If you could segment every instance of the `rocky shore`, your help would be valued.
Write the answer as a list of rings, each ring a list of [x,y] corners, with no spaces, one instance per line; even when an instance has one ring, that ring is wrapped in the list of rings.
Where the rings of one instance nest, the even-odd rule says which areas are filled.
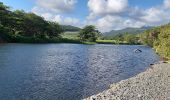
[[[96,95],[94,95],[83,100],[170,100],[170,63],[168,62],[159,62],[153,65],[148,69],[144,72],[141,73],[136,76],[126,80],[121,81],[121,82],[114,84],[112,84],[108,90],[104,91],[103,92]]]

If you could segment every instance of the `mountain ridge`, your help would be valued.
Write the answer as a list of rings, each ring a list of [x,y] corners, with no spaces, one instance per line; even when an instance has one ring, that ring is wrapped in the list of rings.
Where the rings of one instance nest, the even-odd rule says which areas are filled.
[[[144,26],[140,28],[137,28],[129,27],[119,30],[111,30],[110,32],[106,32],[102,35],[107,36],[115,36],[119,34],[123,34],[127,33],[132,34],[138,34],[142,33],[146,30],[153,28],[153,26]]]
[[[65,32],[69,32],[67,31],[71,32],[80,31],[82,29],[80,28],[75,26],[69,25],[61,25],[61,26],[64,31]]]

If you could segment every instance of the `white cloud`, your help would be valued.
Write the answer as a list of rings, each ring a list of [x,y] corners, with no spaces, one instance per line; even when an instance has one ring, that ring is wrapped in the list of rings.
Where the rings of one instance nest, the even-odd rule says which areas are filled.
[[[97,28],[103,32],[109,31],[114,29],[115,30],[122,29],[128,27],[140,27],[144,25],[144,23],[136,20],[123,18],[119,16],[114,16],[108,15],[104,17],[97,20],[96,24]]]
[[[60,24],[66,25],[70,25],[79,26],[81,24],[83,24],[78,20],[80,19],[70,17],[66,17],[59,15],[61,14],[57,14],[46,12],[42,12],[41,9],[33,8],[32,11],[34,13],[41,16],[46,20],[50,21],[57,22]]]
[[[47,14],[42,14],[42,18],[43,17],[47,20],[55,22],[58,22],[59,24],[66,25],[71,25],[78,26],[82,23],[78,20],[80,19],[70,17],[66,17],[59,15],[54,15],[46,13]]]
[[[69,25],[76,25],[76,26],[81,22],[79,22],[79,19],[76,19],[76,18],[67,17],[63,20],[64,22],[67,25],[68,23]],[[77,25],[76,25],[77,24]]]
[[[106,16],[102,18],[98,19],[96,25],[99,30],[104,31],[108,31],[114,28],[115,29],[120,28],[120,26],[118,24],[122,23],[122,19],[120,17],[112,16],[108,16],[110,15]],[[117,26],[116,24],[117,22]]]
[[[91,15],[96,15],[94,14],[98,15],[111,14],[112,14],[124,12],[128,6],[128,1],[126,0],[89,0],[88,2],[88,6],[91,13]]]
[[[66,16],[62,16],[64,15],[61,13],[66,13],[72,11],[73,10],[75,5],[78,0],[36,0],[36,6],[31,11],[35,13],[42,16],[43,17],[47,20],[59,22],[60,24],[73,25],[77,26],[82,27],[85,25],[90,25],[88,24],[95,25],[100,31],[104,32],[116,29],[120,29],[128,27],[140,27],[146,25],[159,25],[167,23],[170,19],[170,0],[164,0],[162,4],[154,6],[150,8],[144,9],[137,6],[131,6],[129,5],[128,0],[88,0],[87,7],[88,5],[89,10],[89,14],[85,20],[81,21],[79,19]],[[81,2],[80,0],[78,1]]]
[[[170,0],[164,0],[164,7],[169,9],[170,7]]]
[[[142,21],[144,21],[146,24],[151,25],[159,25],[167,23],[168,20],[170,20],[170,13],[169,12],[158,7],[159,8],[151,8],[144,11],[145,15],[140,17]]]
[[[37,5],[40,9],[41,8],[45,9],[49,11],[55,12],[59,13],[57,12],[68,12],[74,9],[74,7],[77,1],[75,0],[36,0],[36,7]]]
[[[32,12],[43,17],[45,20],[57,22],[64,25],[70,25],[79,26],[80,24],[80,23],[79,19],[70,17],[66,17],[62,16],[61,12],[62,13],[66,12],[65,13],[70,11],[73,10],[74,7],[76,2],[78,1],[76,0],[36,0],[36,4],[37,4],[36,6],[32,8]]]
[[[159,25],[168,23],[168,22],[170,19],[170,0],[164,0],[163,4],[157,5],[147,9],[143,9],[136,6],[137,7],[135,7],[128,5],[128,0],[89,0],[88,5],[90,12],[89,17],[88,15],[87,20],[95,25],[102,31],[107,31],[125,28],[128,27],[140,27],[146,25]]]
[[[63,19],[61,15],[53,15],[52,20],[52,21],[57,22],[61,24],[63,24]]]
[[[96,14],[92,13],[90,13],[88,17],[87,15],[87,19],[89,20],[92,20],[96,18],[97,17]]]

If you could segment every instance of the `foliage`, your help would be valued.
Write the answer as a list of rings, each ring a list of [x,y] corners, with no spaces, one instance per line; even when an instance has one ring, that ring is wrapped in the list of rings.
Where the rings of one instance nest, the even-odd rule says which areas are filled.
[[[140,34],[140,38],[141,42],[145,44],[153,47],[156,51],[157,52],[162,56],[168,58],[170,58],[170,24],[169,24],[162,26],[151,29],[146,31],[141,35]]]
[[[136,34],[134,34],[128,33],[127,32],[123,34],[118,34],[114,36],[110,37],[104,37],[100,39],[103,39],[105,42],[107,40],[112,41],[110,40],[115,41],[111,43],[118,44],[135,44],[133,45],[138,44],[140,44],[139,40],[139,36]]]
[[[64,38],[75,40],[79,40],[79,33],[77,32],[65,32],[61,35],[63,39]]]
[[[0,25],[0,38],[1,42],[6,40],[9,41],[11,40],[12,36],[11,37],[11,32],[9,28],[5,27],[1,24]]]
[[[3,40],[7,42],[16,42],[27,41],[42,42],[42,41],[44,42],[51,38],[56,37],[60,37],[60,35],[63,31],[61,26],[58,23],[52,22],[47,21],[43,18],[33,13],[27,13],[22,10],[10,11],[8,6],[6,6],[2,3],[0,1],[0,36],[1,40]]]
[[[97,43],[102,44],[116,44],[116,41],[114,40],[96,40]]]
[[[133,34],[126,33],[123,38],[125,39],[123,40],[130,44],[139,44],[139,37],[138,39],[137,35],[133,35]]]
[[[95,42],[97,38],[99,33],[95,28],[96,27],[92,25],[88,25],[86,26],[80,31],[79,36],[81,41],[91,42]]]

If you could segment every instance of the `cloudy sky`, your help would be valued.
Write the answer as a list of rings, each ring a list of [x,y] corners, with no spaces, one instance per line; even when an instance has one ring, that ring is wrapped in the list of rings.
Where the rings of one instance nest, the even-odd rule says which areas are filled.
[[[59,22],[61,24],[72,25],[82,27],[86,25],[95,25],[100,31],[105,32],[107,31],[120,29],[128,27],[152,26],[164,24],[170,22],[170,0],[0,0],[0,1],[9,6],[12,7],[13,10],[18,9],[22,9],[28,12],[33,12],[43,17],[47,20]]]

